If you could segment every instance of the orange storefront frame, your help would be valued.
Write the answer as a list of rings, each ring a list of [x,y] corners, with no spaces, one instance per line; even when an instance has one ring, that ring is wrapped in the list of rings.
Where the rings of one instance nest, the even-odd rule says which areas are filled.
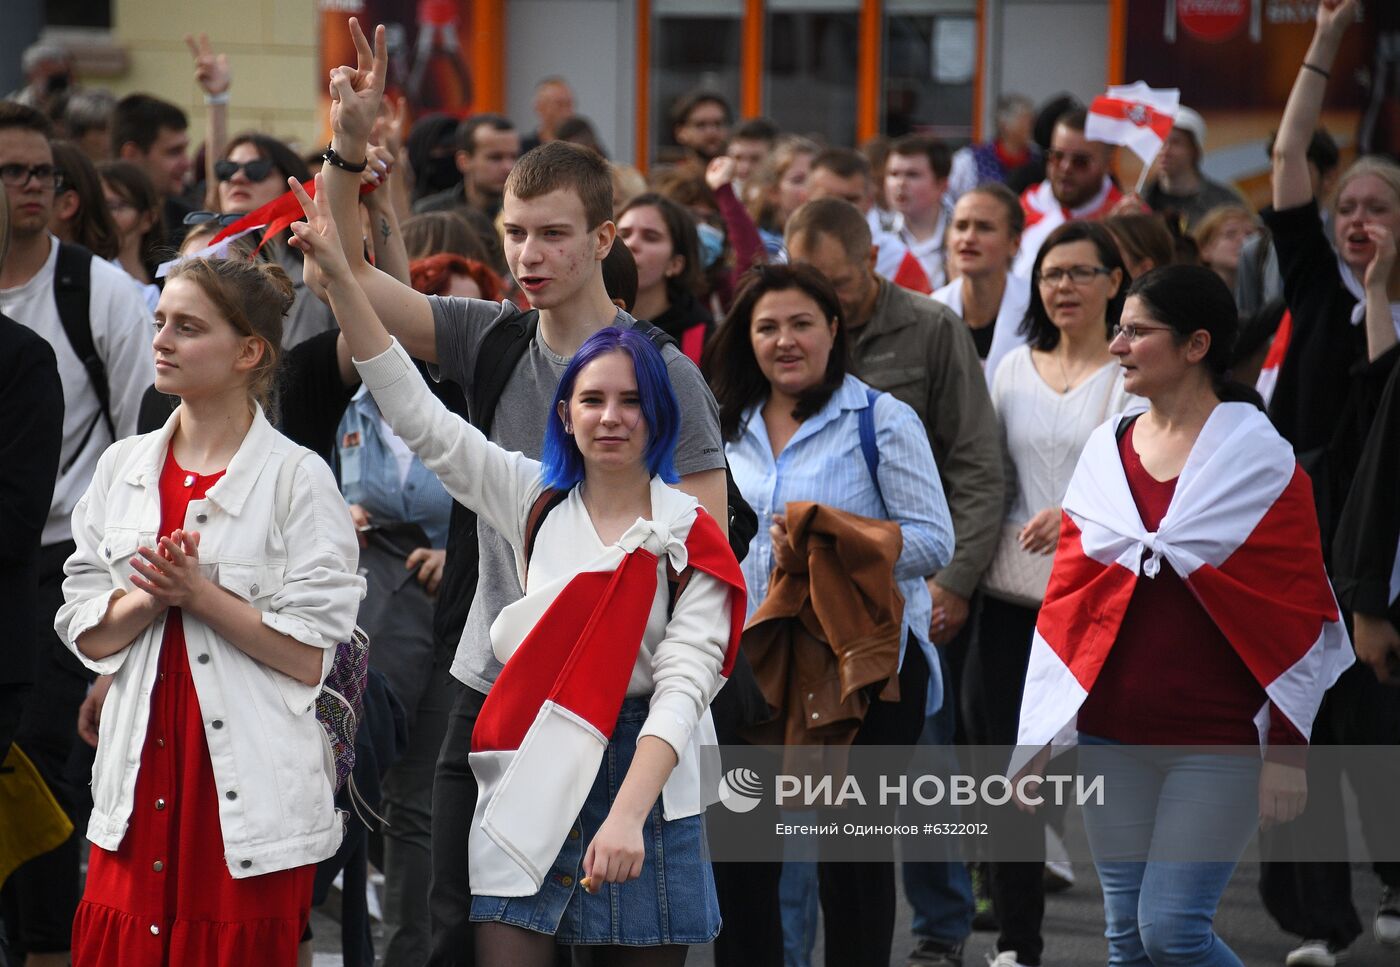
[[[856,141],[863,142],[880,133],[884,34],[884,0],[861,0],[858,16],[858,40]],[[744,0],[740,57],[739,117],[743,120],[763,114],[765,21],[767,12],[765,0]],[[652,7],[651,0],[635,0],[637,65],[636,70],[637,112],[635,131],[635,165],[644,172],[648,170],[651,152],[651,118],[650,114]],[[986,0],[976,0],[977,44],[974,83],[973,135],[977,141],[982,133],[982,102],[984,86]],[[1112,0],[1116,7],[1127,0]]]

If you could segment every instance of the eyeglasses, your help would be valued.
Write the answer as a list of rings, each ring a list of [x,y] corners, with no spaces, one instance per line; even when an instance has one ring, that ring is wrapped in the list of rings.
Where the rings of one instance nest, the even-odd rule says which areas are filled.
[[[1110,341],[1117,339],[1121,334],[1131,343],[1136,342],[1142,336],[1152,332],[1174,332],[1170,327],[1158,326],[1144,326],[1132,324],[1123,325],[1119,324],[1114,326],[1111,331]]]
[[[1049,287],[1057,286],[1067,277],[1077,286],[1089,285],[1097,275],[1109,275],[1112,270],[1099,266],[1077,265],[1067,268],[1061,268],[1057,267],[1037,272],[1037,280],[1041,285]]]
[[[1057,167],[1067,162],[1072,169],[1079,171],[1087,171],[1097,159],[1091,154],[1084,152],[1068,152],[1058,149],[1050,149],[1047,154],[1047,159],[1051,167]]]
[[[41,188],[58,190],[64,183],[61,171],[51,164],[45,164],[29,166],[18,164],[0,165],[0,182],[9,187],[22,188],[28,184],[31,178],[37,179]]]
[[[182,219],[183,224],[189,226],[196,226],[213,222],[222,227],[226,227],[235,223],[244,217],[245,213],[236,212],[228,213],[221,213],[210,211],[198,210],[187,213]]]
[[[214,171],[218,180],[222,182],[230,181],[240,170],[244,171],[248,180],[255,183],[263,181],[271,175],[276,165],[269,159],[257,159],[245,162],[236,162],[226,159],[215,162]]]

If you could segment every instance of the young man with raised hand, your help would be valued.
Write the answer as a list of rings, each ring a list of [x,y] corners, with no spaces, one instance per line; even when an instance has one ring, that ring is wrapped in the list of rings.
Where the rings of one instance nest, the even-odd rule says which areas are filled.
[[[605,162],[584,148],[553,141],[523,156],[505,185],[503,216],[507,262],[538,312],[538,329],[504,384],[488,436],[500,445],[538,458],[543,438],[543,418],[569,359],[589,335],[606,326],[633,322],[608,298],[601,267],[615,239],[610,176]],[[356,210],[360,179],[353,171],[365,161],[367,140],[383,94],[387,56],[382,26],[376,32],[373,49],[356,20],[350,22],[358,57],[357,68],[337,67],[330,76],[332,140],[322,178],[352,271],[378,315],[411,355],[437,366],[442,377],[459,383],[470,399],[479,352],[487,332],[522,315],[512,304],[424,296],[366,263]],[[511,546],[488,526],[478,524],[479,576],[451,671],[464,686],[451,713],[434,789],[433,818],[434,872],[430,902],[434,933],[432,964],[474,963],[468,918],[471,898],[467,870],[467,837],[478,791],[467,760],[475,717],[501,668],[492,651],[488,630],[500,610],[522,596]],[[722,526],[727,519],[725,470],[716,405],[697,369],[675,346],[662,352],[684,417],[676,457],[681,489],[697,497]],[[447,570],[463,559],[470,574],[472,531],[454,527],[448,538]],[[451,573],[445,576],[440,602],[471,595],[469,586],[451,590]]]

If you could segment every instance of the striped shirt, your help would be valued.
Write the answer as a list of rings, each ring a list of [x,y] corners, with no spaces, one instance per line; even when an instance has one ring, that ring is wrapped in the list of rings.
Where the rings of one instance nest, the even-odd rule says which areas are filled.
[[[925,577],[944,567],[953,555],[954,533],[944,492],[924,427],[911,407],[884,393],[875,402],[876,443],[880,454],[877,491],[859,443],[859,411],[867,408],[866,384],[850,374],[821,410],[804,421],[775,460],[760,403],[744,414],[738,437],[726,444],[726,454],[739,489],[760,518],[760,526],[741,565],[747,586],[750,617],[766,596],[773,555],[768,523],[792,501],[812,501],[853,514],[898,522],[904,542],[894,573],[905,601],[903,642],[912,633],[924,651],[930,667],[929,712],[935,711],[943,702],[938,658],[928,638],[932,607]]]

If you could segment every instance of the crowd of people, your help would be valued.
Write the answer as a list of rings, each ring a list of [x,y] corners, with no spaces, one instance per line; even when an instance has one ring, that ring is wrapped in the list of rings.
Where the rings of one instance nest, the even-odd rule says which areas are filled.
[[[311,915],[339,876],[345,964],[553,966],[583,947],[596,965],[683,964],[691,945],[712,944],[717,965],[809,965],[819,923],[828,965],[956,967],[981,958],[973,930],[991,930],[994,967],[1040,967],[1048,892],[1073,886],[1075,869],[1056,860],[1064,815],[1024,799],[994,813],[995,828],[1041,845],[1019,862],[897,862],[892,844],[874,845],[864,862],[710,862],[701,748],[717,744],[1017,748],[1013,761],[977,764],[1027,776],[1077,740],[1079,758],[1132,792],[1085,811],[1112,966],[1242,963],[1213,929],[1217,905],[1253,835],[1300,841],[1350,782],[1368,838],[1393,822],[1375,774],[1307,769],[1309,745],[1400,745],[1400,263],[1400,164],[1376,155],[1345,162],[1320,122],[1328,76],[1359,0],[1325,0],[1271,145],[1271,204],[1260,212],[1202,172],[1206,121],[1183,107],[1141,195],[1118,183],[1114,146],[1088,139],[1086,107],[1070,96],[1002,98],[991,140],[957,149],[922,133],[853,147],[819,143],[699,90],[674,105],[671,151],[647,174],[611,159],[562,76],[538,82],[532,133],[501,114],[417,117],[387,98],[385,34],[350,22],[358,63],[330,72],[330,145],[227,129],[235,66],[205,36],[187,40],[207,112],[202,145],[175,104],[50,83],[65,61],[47,47],[26,60],[30,83],[0,105],[0,528],[11,628],[0,669],[0,782],[32,784],[22,849],[0,890],[0,965],[310,963]],[[1340,964],[1363,929],[1346,862],[1290,862],[1274,850],[1260,873],[1261,904],[1294,942],[1289,967]],[[1400,947],[1400,863],[1377,862],[1376,941]],[[364,899],[368,869],[383,871],[383,937],[376,945]],[[1153,843],[1189,841],[1209,859],[1147,859]],[[914,936],[895,936],[900,876]],[[1201,755],[1201,746],[1257,746],[1259,755]]]

